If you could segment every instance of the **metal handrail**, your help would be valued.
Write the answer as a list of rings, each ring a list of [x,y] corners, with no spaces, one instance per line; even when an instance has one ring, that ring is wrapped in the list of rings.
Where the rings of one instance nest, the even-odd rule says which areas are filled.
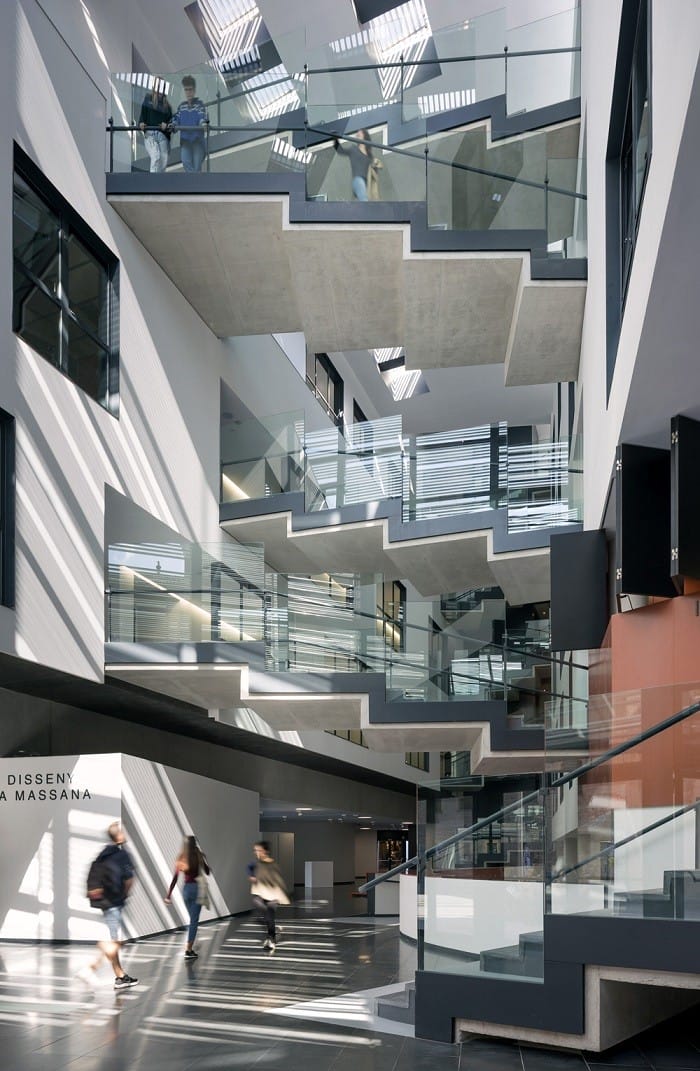
[[[570,772],[554,779],[549,785],[524,796],[518,801],[499,810],[469,827],[440,842],[396,868],[396,873],[411,867],[423,866],[427,859],[489,825],[499,818],[511,813],[527,803],[543,798],[553,789],[561,787],[575,780],[608,761],[653,737],[700,711],[700,702],[696,702],[616,746]],[[389,872],[359,887],[358,892],[364,892],[380,883],[393,872]],[[633,839],[642,833],[633,835],[628,839]],[[547,878],[547,883],[551,882],[552,878]]]
[[[305,81],[307,77],[320,74],[348,73],[357,71],[401,69],[424,66],[435,66],[436,59],[387,61],[383,63],[348,65],[310,68],[305,66],[303,72],[288,72],[284,75],[264,84],[265,89],[289,82]],[[570,46],[553,49],[511,51],[504,45],[504,50],[496,53],[450,57],[439,57],[437,62],[441,64],[502,60],[509,60],[539,56],[580,53],[582,46]],[[213,107],[229,101],[239,99],[260,91],[261,86],[255,86],[205,101],[205,107]]]

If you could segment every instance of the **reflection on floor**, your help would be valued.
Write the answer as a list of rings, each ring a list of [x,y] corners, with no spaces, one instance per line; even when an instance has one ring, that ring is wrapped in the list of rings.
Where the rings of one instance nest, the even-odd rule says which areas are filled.
[[[533,1071],[595,1068],[592,1057],[546,1053],[481,1039],[454,1046],[414,1040],[402,1027],[373,1019],[369,990],[392,986],[414,976],[415,948],[399,938],[396,920],[370,920],[355,914],[365,903],[351,902],[344,890],[328,890],[279,913],[282,929],[275,955],[264,953],[260,925],[250,916],[201,927],[198,942],[200,959],[184,962],[182,933],[144,940],[125,949],[125,969],[142,981],[131,990],[115,993],[106,970],[92,987],[78,980],[75,973],[92,958],[92,950],[81,946],[2,945],[0,949],[0,1067],[5,1071],[190,1071],[234,1071],[239,1068],[293,1071],[473,1071],[509,1069]],[[609,1060],[628,1067],[700,1068],[700,1047],[690,1019],[671,1044],[662,1031],[652,1035],[643,1050],[636,1044]]]

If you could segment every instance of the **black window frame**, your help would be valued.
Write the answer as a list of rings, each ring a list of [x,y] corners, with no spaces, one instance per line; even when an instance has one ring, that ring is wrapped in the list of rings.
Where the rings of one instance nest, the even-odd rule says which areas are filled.
[[[652,0],[623,0],[606,158],[606,291],[607,301],[606,320],[606,397],[609,398],[616,362],[618,345],[652,152]],[[639,171],[637,156],[644,104],[646,108],[647,145],[643,170]],[[642,83],[646,92],[641,100],[638,91]]]
[[[306,371],[307,383],[315,396],[336,426],[341,427],[343,422],[344,398],[344,381],[329,358],[327,353],[315,353],[307,350]],[[319,385],[319,369],[325,374],[333,388],[331,400],[321,389]]]
[[[14,270],[56,308],[58,315],[57,346],[57,361],[37,347],[35,341],[23,336],[17,305],[17,295],[13,284],[13,332],[90,398],[118,419],[119,412],[119,259],[78,214],[70,203],[44,175],[31,158],[15,142],[14,147],[14,175],[20,179],[57,219],[58,266],[59,284],[56,294],[13,252]],[[70,277],[69,256],[71,236],[77,239],[105,274],[107,309],[107,340],[101,339],[90,324],[71,307],[69,281]],[[78,330],[91,341],[104,356],[104,363],[100,362],[102,389],[100,396],[83,386],[70,370],[70,346],[68,338],[71,327]]]
[[[0,408],[0,605],[10,608],[15,607],[15,422],[13,416]]]

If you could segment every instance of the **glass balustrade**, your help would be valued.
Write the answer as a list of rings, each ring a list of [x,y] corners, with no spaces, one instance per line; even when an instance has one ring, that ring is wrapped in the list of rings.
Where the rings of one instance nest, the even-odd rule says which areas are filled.
[[[531,775],[531,785],[482,799],[466,753],[450,755],[440,781],[418,785],[418,873],[400,879],[415,890],[417,908],[418,968],[486,979],[495,975],[539,982],[544,975],[544,915],[633,918],[700,921],[700,713],[700,683],[686,683],[590,696],[586,750],[577,757],[561,755],[558,717],[546,725],[547,746],[541,774]],[[568,666],[573,676],[601,659],[601,652],[581,652]]]
[[[404,446],[401,429],[401,417],[397,416],[347,425],[343,429],[333,428],[307,432],[304,439],[306,466],[306,508],[308,512],[336,508],[360,503],[401,497],[403,493],[403,458]]]
[[[554,914],[592,914],[599,916],[700,920],[700,715],[694,714],[598,765],[549,794],[547,819],[549,871],[547,909]],[[591,696],[588,715],[589,755],[591,759],[699,701],[700,683],[683,684]],[[548,729],[547,761],[555,769],[562,767]]]
[[[579,522],[582,504],[569,498],[568,442],[540,442],[523,445],[508,444],[508,429],[504,423],[405,437],[400,415],[339,427],[334,425],[306,431],[303,411],[221,425],[221,503],[249,500],[304,490],[307,513],[391,499],[400,500],[402,518],[406,522],[464,515],[506,507],[509,532],[522,532]]]
[[[304,491],[305,482],[304,453],[304,411],[297,411],[260,418],[222,423],[220,430],[221,481],[220,498],[221,503],[263,498],[273,495]]]
[[[507,111],[509,115],[526,113],[559,102],[580,96],[580,54],[577,50],[580,45],[580,8],[573,8],[508,30],[505,41],[508,51],[506,82]]]
[[[197,546],[185,544],[112,544],[109,549],[109,583],[107,593],[107,639],[112,642],[147,643],[216,642],[261,644],[260,654],[269,670],[293,673],[372,673],[384,676],[388,702],[464,702],[490,700],[505,703],[509,729],[524,729],[544,725],[549,703],[578,704],[585,708],[585,676],[575,679],[579,697],[568,687],[558,660],[547,651],[546,621],[541,621],[537,644],[525,647],[503,630],[507,612],[503,596],[465,600],[461,612],[442,617],[442,599],[406,599],[404,585],[375,575],[331,574],[280,574],[265,568],[261,547],[232,544]]]
[[[416,884],[418,908],[418,969],[481,977],[506,976],[538,981],[543,977],[543,950],[544,804],[536,792],[500,792],[499,801],[510,811],[479,824],[480,813],[494,810],[493,793],[483,803],[475,785],[447,779],[418,786],[417,829],[419,851],[425,860],[416,877],[402,877],[401,881]],[[530,780],[535,787],[539,779],[533,776]],[[462,836],[476,824],[477,828]]]
[[[506,93],[509,114],[520,114],[578,96],[579,61],[578,12],[576,8],[507,32],[504,9],[435,32],[415,18],[404,26],[406,15],[389,12],[354,35],[308,50],[303,30],[286,36],[270,54],[249,56],[250,70],[238,70],[234,61],[210,60],[177,72],[113,74],[109,132],[109,170],[113,172],[163,170],[152,166],[144,135],[138,128],[142,106],[155,89],[164,91],[173,113],[187,96],[181,80],[190,75],[206,115],[202,171],[241,174],[297,173],[305,176],[306,197],[316,201],[339,202],[353,200],[348,155],[357,152],[354,139],[362,125],[370,131],[376,183],[369,198],[386,202],[426,203],[431,228],[464,230],[521,229],[546,231],[543,243],[554,257],[585,256],[585,198],[580,192],[584,178],[577,163],[579,124],[494,143],[489,122],[467,130],[435,132],[436,116],[456,116],[463,107]],[[182,136],[176,127],[168,138],[167,173],[183,171]]]
[[[204,642],[214,640],[234,642],[262,642],[268,619],[265,600],[265,571],[262,545],[234,544],[198,545],[184,541],[168,543],[113,543],[108,548],[108,575],[106,636],[110,642]]]

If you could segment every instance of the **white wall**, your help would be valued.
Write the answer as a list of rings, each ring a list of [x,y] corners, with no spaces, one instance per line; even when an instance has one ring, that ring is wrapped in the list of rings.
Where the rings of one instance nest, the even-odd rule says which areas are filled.
[[[92,30],[86,21],[85,6],[74,0],[48,5],[45,10],[59,18],[62,37],[35,0],[7,6],[0,54],[6,85],[6,128],[120,260],[121,392],[119,420],[109,414],[11,333],[9,301],[0,312],[0,331],[6,340],[6,357],[0,365],[0,403],[16,417],[17,444],[16,611],[0,614],[0,649],[82,676],[101,680],[103,663],[103,542],[105,485],[110,485],[189,538],[205,541],[218,537],[218,399],[223,347],[161,272],[105,200],[105,125],[109,69],[130,64],[131,42],[147,21],[145,9],[140,16],[107,3],[90,4]],[[8,267],[11,245],[10,146],[7,138],[0,161],[7,177],[0,233]]]
[[[657,285],[679,289],[695,281],[696,257],[674,265],[671,275],[655,280],[654,273],[692,85],[697,66],[700,37],[700,5],[681,0],[667,0],[652,5],[652,151],[609,404],[606,408],[605,200],[604,196],[605,158],[622,0],[586,0],[582,8],[582,89],[587,146],[588,286],[583,330],[580,375],[585,411],[584,462],[585,527],[597,527],[602,519],[616,445],[620,437],[638,352],[644,345],[645,312]],[[641,441],[650,430],[665,436],[654,444],[667,446],[668,426],[674,404],[684,411],[697,400],[685,390],[668,361],[669,350],[695,353],[697,334],[678,324],[668,326],[664,337],[656,339],[649,363],[657,368],[658,384],[648,394],[630,441]],[[681,392],[665,409],[666,384],[675,381]],[[691,319],[696,306],[689,287],[686,308]]]
[[[196,834],[213,870],[210,880],[211,908],[202,909],[202,921],[250,909],[249,885],[245,868],[257,832],[259,799],[257,793],[123,754],[0,759],[0,836],[7,850],[7,863],[0,893],[0,937],[13,939],[96,940],[106,935],[102,913],[90,907],[85,893],[89,865],[107,841],[106,830],[111,821],[122,820],[128,837],[128,848],[136,867],[136,880],[123,917],[126,935],[134,937],[181,926],[188,918],[179,887],[169,907],[163,901],[185,835]]]

